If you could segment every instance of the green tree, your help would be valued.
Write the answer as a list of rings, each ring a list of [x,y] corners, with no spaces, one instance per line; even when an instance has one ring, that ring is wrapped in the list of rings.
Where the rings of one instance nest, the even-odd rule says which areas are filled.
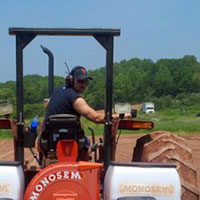
[[[160,66],[162,67],[159,67],[157,73],[156,71],[154,78],[155,76],[154,80],[155,96],[158,97],[169,95],[171,95],[171,93],[173,85],[173,80],[170,73],[168,68],[164,66]]]

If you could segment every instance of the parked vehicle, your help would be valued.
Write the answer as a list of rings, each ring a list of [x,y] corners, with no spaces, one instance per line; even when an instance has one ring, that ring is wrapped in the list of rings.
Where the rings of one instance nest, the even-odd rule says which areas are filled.
[[[13,111],[13,107],[12,103],[11,103],[7,101],[3,102],[0,102],[0,116],[4,116],[8,117]]]
[[[150,102],[147,102],[142,105],[142,110],[143,112],[148,114],[149,113],[154,113],[155,112],[154,107],[154,103]]]

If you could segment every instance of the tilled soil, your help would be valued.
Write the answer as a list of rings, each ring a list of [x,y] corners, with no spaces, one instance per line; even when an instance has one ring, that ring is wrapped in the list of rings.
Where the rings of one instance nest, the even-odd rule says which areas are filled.
[[[133,149],[136,143],[137,138],[141,137],[143,135],[141,134],[124,134],[122,135],[121,135],[117,146],[116,155],[116,160],[119,161],[127,162],[131,162],[133,151]],[[189,146],[192,150],[193,154],[193,159],[197,169],[198,173],[198,178],[199,188],[200,186],[200,134],[196,134],[192,135],[186,135],[180,136],[187,140]],[[1,140],[0,143],[0,161],[5,161],[14,160],[13,140]],[[36,163],[33,158],[33,157],[30,152],[29,149],[25,149],[25,158],[29,163],[29,165],[33,165]]]

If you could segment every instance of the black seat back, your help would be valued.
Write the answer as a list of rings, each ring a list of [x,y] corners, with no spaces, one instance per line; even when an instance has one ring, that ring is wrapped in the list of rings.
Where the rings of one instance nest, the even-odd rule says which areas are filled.
[[[77,139],[77,132],[80,131],[80,121],[78,117],[74,115],[64,114],[60,114],[58,115],[51,115],[47,120],[45,130],[48,135],[48,150],[54,151],[56,150],[57,142],[60,140],[66,139],[75,140]]]

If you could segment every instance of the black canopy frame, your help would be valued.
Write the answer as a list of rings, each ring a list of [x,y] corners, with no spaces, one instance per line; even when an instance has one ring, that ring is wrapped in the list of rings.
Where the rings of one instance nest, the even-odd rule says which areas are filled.
[[[103,157],[104,161],[104,165],[107,170],[110,160],[112,160],[112,152],[113,150],[111,144],[112,119],[112,104],[113,82],[113,65],[114,37],[120,35],[120,29],[84,29],[62,28],[9,28],[9,35],[16,35],[16,76],[17,98],[17,136],[15,139],[15,161],[21,161],[22,165],[24,164],[24,136],[23,134],[24,126],[23,95],[23,50],[35,37],[39,35],[44,36],[92,36],[103,46],[106,51],[106,95],[105,108],[104,145],[104,153]]]

